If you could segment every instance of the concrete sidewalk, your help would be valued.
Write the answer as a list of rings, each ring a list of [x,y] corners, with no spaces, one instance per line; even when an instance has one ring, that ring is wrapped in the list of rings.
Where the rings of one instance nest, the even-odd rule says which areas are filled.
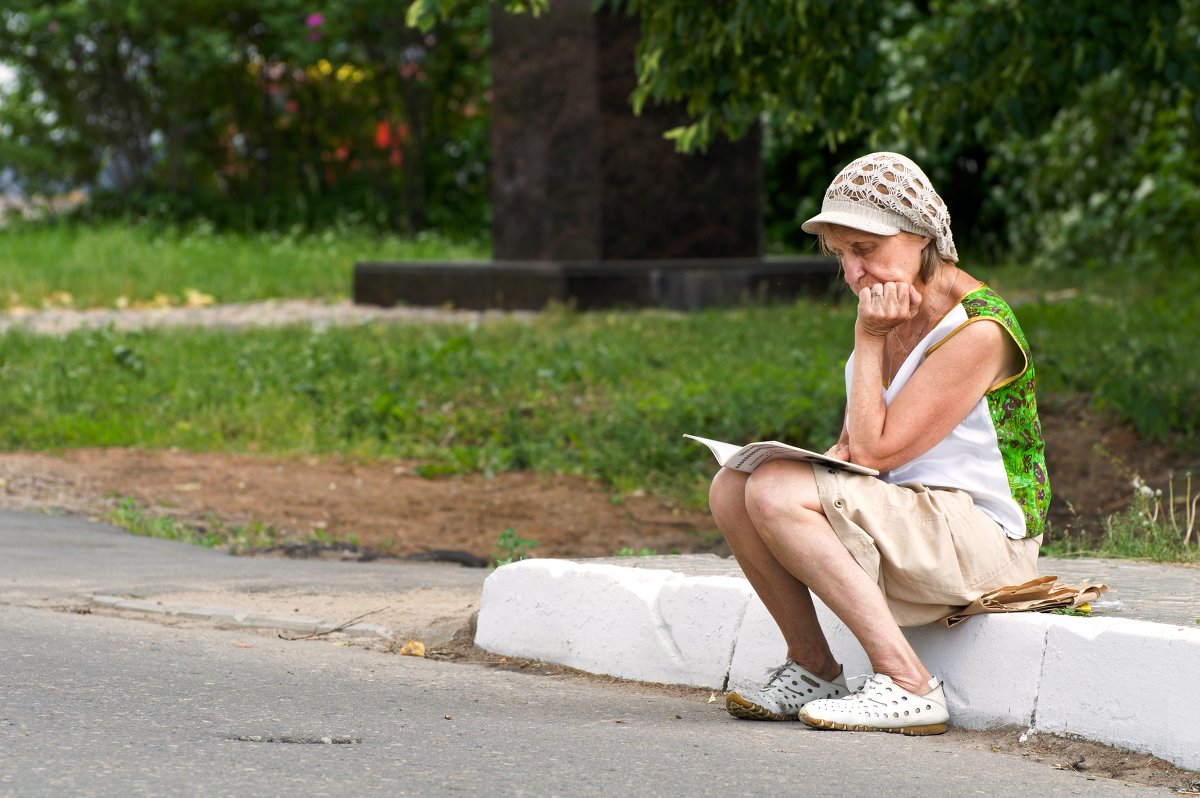
[[[905,631],[930,670],[945,681],[954,725],[975,729],[1007,726],[1086,739],[1153,754],[1190,770],[1200,768],[1200,568],[1116,561],[1042,559],[1039,570],[1071,583],[1087,577],[1111,585],[1088,618],[1034,613],[979,616],[948,630],[937,624]],[[708,555],[586,560],[527,560],[499,568],[484,581],[476,644],[498,654],[543,660],[621,678],[724,690],[761,684],[782,661],[785,647],[780,633],[734,562]],[[819,603],[821,621],[854,689],[872,671],[864,652],[843,624]]]
[[[453,564],[303,560],[274,557],[233,557],[221,551],[132,535],[124,530],[79,518],[0,510],[0,604],[41,608],[74,609],[87,608],[146,615],[169,621],[193,621],[237,629],[273,629],[296,635],[325,633],[356,620],[339,633],[348,637],[404,642],[411,637],[433,647],[447,642],[465,626],[477,608],[486,571]]]

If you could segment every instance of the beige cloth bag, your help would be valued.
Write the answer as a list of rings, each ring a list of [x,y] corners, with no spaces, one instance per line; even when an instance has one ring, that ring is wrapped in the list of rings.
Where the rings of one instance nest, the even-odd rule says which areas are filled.
[[[1074,586],[1059,582],[1057,576],[1045,575],[1018,585],[1001,587],[986,592],[966,607],[958,610],[939,620],[944,626],[951,627],[974,615],[992,613],[1024,612],[1028,611],[1045,612],[1062,608],[1077,608],[1096,599],[1108,589],[1108,585],[1084,580]]]

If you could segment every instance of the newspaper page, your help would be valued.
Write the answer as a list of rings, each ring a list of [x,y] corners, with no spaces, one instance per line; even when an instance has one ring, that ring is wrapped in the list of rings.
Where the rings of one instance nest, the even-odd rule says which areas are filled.
[[[796,460],[822,464],[831,467],[867,475],[879,475],[877,470],[844,461],[805,449],[776,441],[755,442],[740,446],[692,435],[686,433],[683,437],[695,440],[708,446],[720,465],[751,474],[760,464],[777,459]]]

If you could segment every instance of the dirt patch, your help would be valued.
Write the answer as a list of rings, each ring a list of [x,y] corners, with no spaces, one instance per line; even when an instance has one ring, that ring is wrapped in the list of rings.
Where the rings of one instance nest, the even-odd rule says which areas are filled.
[[[435,551],[462,551],[484,560],[495,556],[499,535],[510,527],[520,539],[535,541],[538,556],[559,557],[611,556],[621,548],[649,548],[661,553],[728,553],[708,514],[653,497],[631,496],[614,499],[609,492],[581,478],[524,473],[427,479],[414,475],[408,462],[353,463],[333,458],[284,459],[255,456],[112,448],[72,450],[60,454],[10,453],[0,455],[0,506],[12,509],[49,509],[106,519],[126,496],[151,513],[167,515],[193,525],[265,523],[302,541],[315,535],[337,542],[354,536],[361,548],[399,556]]]
[[[1131,428],[1107,422],[1103,417],[1088,409],[1086,395],[1055,397],[1041,402],[1040,413],[1047,450],[1047,464],[1052,487],[1049,540],[1064,534],[1078,535],[1094,540],[1100,535],[1103,518],[1128,508],[1134,492],[1133,481],[1138,477],[1154,490],[1162,490],[1165,501],[1169,481],[1175,478],[1177,502],[1181,511],[1184,501],[1182,476],[1186,473],[1200,474],[1200,453],[1183,451],[1167,445],[1141,440]]]
[[[951,729],[947,737],[979,749],[1007,755],[1024,757],[1060,770],[1070,770],[1090,779],[1103,779],[1166,788],[1177,794],[1200,794],[1200,773],[1182,769],[1150,754],[1132,752],[1084,740],[1057,737],[1046,734],[1027,735],[1018,730],[976,731]]]

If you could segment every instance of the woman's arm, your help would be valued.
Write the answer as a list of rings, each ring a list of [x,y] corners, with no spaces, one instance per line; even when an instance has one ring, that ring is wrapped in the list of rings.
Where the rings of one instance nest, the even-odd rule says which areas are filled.
[[[1015,342],[997,322],[968,324],[926,357],[888,408],[883,399],[883,351],[886,332],[882,335],[869,324],[856,325],[855,352],[847,417],[851,461],[883,471],[889,470],[912,460],[940,442],[960,423],[990,388],[1024,369],[1024,357]]]
[[[850,461],[849,439],[848,430],[844,421],[841,433],[837,442],[826,451],[824,455],[846,461]]]

